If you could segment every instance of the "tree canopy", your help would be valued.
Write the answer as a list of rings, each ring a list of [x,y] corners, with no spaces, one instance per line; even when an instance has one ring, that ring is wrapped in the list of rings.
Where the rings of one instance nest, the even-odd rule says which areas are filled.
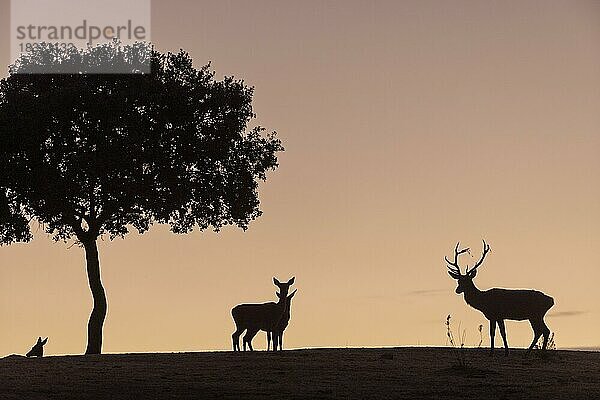
[[[126,63],[139,49],[134,46],[109,44],[86,50],[58,52],[53,45],[41,46],[34,54],[14,65],[9,77],[0,81],[0,242],[7,243],[32,239],[26,223],[36,218],[56,240],[108,234],[112,238],[126,235],[130,226],[143,233],[154,223],[168,223],[174,233],[189,233],[194,227],[218,229],[224,225],[236,225],[245,229],[249,222],[259,216],[258,181],[266,179],[266,171],[277,168],[277,152],[283,148],[274,133],[266,135],[260,126],[247,131],[249,123],[254,116],[252,105],[253,88],[230,76],[218,81],[208,65],[196,70],[188,53],[164,54],[150,49],[151,74],[117,74],[30,74],[18,73],[30,63],[59,70],[62,63],[92,65],[103,58],[112,63]]]

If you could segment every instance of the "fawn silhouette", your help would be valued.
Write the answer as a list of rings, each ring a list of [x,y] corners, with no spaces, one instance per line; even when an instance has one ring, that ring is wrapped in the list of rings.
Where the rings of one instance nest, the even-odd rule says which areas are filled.
[[[285,313],[289,288],[296,281],[294,276],[288,282],[282,283],[274,277],[272,282],[279,288],[279,292],[276,293],[280,300],[276,303],[272,302],[259,304],[242,304],[233,308],[231,312],[233,318],[236,326],[236,330],[232,335],[233,351],[240,351],[239,338],[242,333],[246,331],[243,340],[244,352],[247,345],[250,351],[254,351],[251,343],[252,339],[260,330],[270,331],[274,331]]]
[[[36,343],[26,355],[26,357],[43,357],[43,346],[47,343],[48,339],[49,338],[45,338],[43,341],[40,336],[38,339]]]
[[[470,251],[469,247],[461,250],[457,242],[454,253],[454,262],[445,257],[449,269],[448,274],[459,282],[455,292],[459,294],[464,293],[464,299],[468,305],[482,312],[490,322],[490,338],[491,342],[490,353],[493,353],[496,325],[498,325],[503,340],[506,356],[509,349],[507,341],[504,320],[529,320],[534,333],[534,338],[526,353],[528,354],[543,334],[543,343],[542,350],[546,350],[550,332],[544,321],[544,317],[547,312],[554,304],[553,298],[539,291],[531,290],[494,288],[482,291],[477,288],[473,282],[477,272],[477,268],[481,266],[486,256],[490,250],[490,246],[483,239],[483,252],[480,260],[472,267],[466,269],[465,274],[461,273],[458,261],[460,255]]]
[[[295,290],[292,294],[287,297],[287,301],[283,315],[281,319],[277,325],[274,331],[267,331],[267,352],[270,348],[271,338],[273,338],[273,351],[277,351],[277,347],[279,343],[279,350],[283,351],[283,334],[289,323],[290,318],[291,314],[291,301],[294,296],[296,292]]]

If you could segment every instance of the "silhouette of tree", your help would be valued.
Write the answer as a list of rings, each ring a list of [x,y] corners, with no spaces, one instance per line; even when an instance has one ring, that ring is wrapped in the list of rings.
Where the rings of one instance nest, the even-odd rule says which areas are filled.
[[[162,54],[144,43],[128,46],[112,43],[82,50],[64,50],[55,45],[41,45],[11,66],[9,76],[0,81],[0,244],[31,241],[30,221],[36,220],[55,241],[74,240],[85,252],[88,278],[94,304],[89,321],[86,354],[100,354],[102,345],[102,331],[107,309],[106,297],[101,280],[97,241],[102,235],[113,239],[124,236],[133,228],[143,234],[155,223],[169,224],[172,232],[179,234],[231,225],[246,229],[250,222],[261,215],[258,196],[258,182],[266,180],[266,172],[277,168],[277,152],[284,150],[274,132],[267,135],[262,127],[248,128],[255,115],[252,108],[253,88],[231,77],[217,81],[209,64],[196,70],[188,53],[184,52]],[[95,68],[113,66],[128,67],[133,74],[97,74]],[[146,46],[151,73],[139,73],[140,46]],[[64,65],[79,67],[82,73],[64,73]],[[36,71],[36,67],[54,73],[24,74],[19,72]]]

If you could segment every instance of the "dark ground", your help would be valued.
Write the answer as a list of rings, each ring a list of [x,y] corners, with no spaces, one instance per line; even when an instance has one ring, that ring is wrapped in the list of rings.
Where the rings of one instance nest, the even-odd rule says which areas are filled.
[[[464,351],[467,370],[457,367],[457,350],[446,348],[395,348],[391,349],[321,349],[286,351],[276,354],[263,352],[245,353],[218,352],[210,353],[138,354],[50,357],[32,360],[13,355],[0,360],[0,399],[186,399],[190,398],[205,399],[215,398],[236,399],[522,399],[600,399],[600,352],[549,351],[547,357],[541,359],[539,351],[526,359],[518,349],[505,358],[499,350],[492,358],[485,349],[469,349]]]

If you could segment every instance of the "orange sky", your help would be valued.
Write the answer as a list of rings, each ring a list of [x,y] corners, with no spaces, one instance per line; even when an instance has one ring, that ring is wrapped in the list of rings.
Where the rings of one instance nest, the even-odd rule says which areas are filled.
[[[255,108],[261,124],[279,132],[287,151],[280,157],[281,167],[260,190],[264,215],[245,232],[234,229],[181,236],[171,235],[166,227],[156,227],[147,234],[100,244],[102,271],[109,304],[104,343],[105,352],[175,351],[229,349],[233,327],[229,309],[238,303],[275,300],[272,275],[284,280],[295,274],[297,291],[284,343],[286,347],[330,346],[445,345],[445,316],[450,313],[467,331],[467,344],[478,344],[477,326],[488,322],[454,293],[455,282],[448,277],[442,256],[451,254],[457,240],[474,247],[477,258],[483,236],[493,248],[475,281],[479,287],[533,287],[553,296],[557,303],[547,321],[559,347],[600,345],[600,255],[600,3],[592,1],[299,1],[169,1],[153,3],[152,39],[162,51],[188,49],[199,67],[211,59],[218,75],[236,75],[256,87]],[[52,241],[40,232],[32,243],[0,248],[0,355],[26,352],[40,334],[51,337],[45,351],[50,354],[83,353],[91,303],[82,250]],[[507,323],[509,345],[526,346],[532,338],[528,323]],[[8,37],[7,0],[1,0],[0,23]],[[0,42],[1,65],[8,64],[8,42]],[[255,347],[262,348],[266,342],[263,333],[255,338]]]

